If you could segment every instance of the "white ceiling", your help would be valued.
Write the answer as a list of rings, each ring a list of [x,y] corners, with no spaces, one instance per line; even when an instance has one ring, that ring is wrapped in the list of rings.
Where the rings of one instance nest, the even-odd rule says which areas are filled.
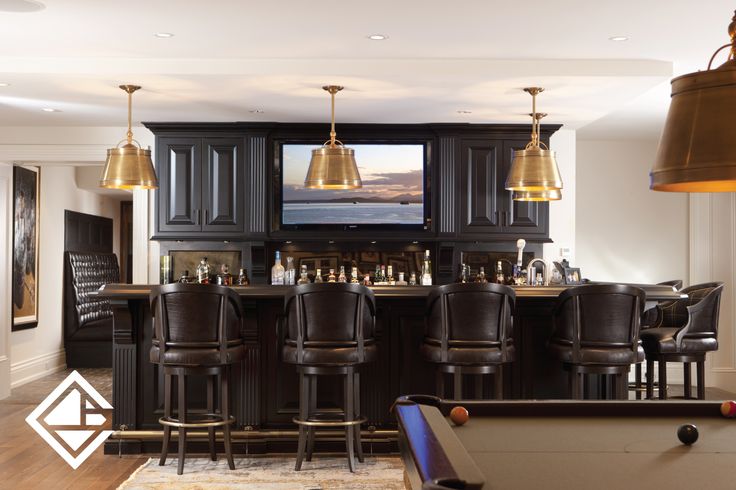
[[[667,107],[670,76],[704,68],[712,52],[728,40],[726,29],[733,11],[732,1],[716,0],[695,3],[691,0],[621,0],[614,2],[571,0],[514,2],[421,0],[322,3],[294,0],[275,2],[199,0],[103,2],[72,0],[46,0],[44,10],[29,13],[3,12],[3,5],[16,7],[21,0],[0,0],[0,81],[11,85],[0,89],[0,126],[117,126],[125,124],[125,95],[116,85],[135,82],[145,88],[134,97],[134,121],[327,121],[329,108],[328,96],[318,88],[325,83],[345,84],[346,90],[338,96],[338,122],[528,122],[530,99],[519,88],[539,84],[548,90],[539,97],[539,110],[551,114],[546,120],[579,129],[581,137],[657,137]],[[386,41],[370,41],[366,36],[377,32],[390,36]],[[173,38],[157,39],[155,32],[174,32]],[[627,42],[611,42],[609,36],[628,35]],[[59,109],[57,113],[42,112],[43,107]],[[457,110],[473,111],[462,116]]]

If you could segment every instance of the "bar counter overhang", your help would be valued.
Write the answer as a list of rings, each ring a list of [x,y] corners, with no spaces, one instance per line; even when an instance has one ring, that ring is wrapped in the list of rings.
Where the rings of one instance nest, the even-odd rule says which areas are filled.
[[[298,378],[293,366],[280,362],[278,353],[277,322],[283,308],[283,296],[290,286],[256,286],[232,287],[242,298],[245,315],[244,321],[245,357],[243,362],[234,366],[231,379],[233,388],[231,412],[236,418],[233,436],[235,453],[261,453],[295,451],[297,435],[296,425],[291,422],[298,409]],[[409,394],[435,394],[435,368],[420,357],[419,348],[423,338],[426,298],[433,287],[414,286],[372,287],[377,300],[376,339],[378,350],[378,361],[367,366],[361,380],[362,411],[368,420],[364,426],[366,447],[379,451],[396,450],[396,423],[389,409],[397,396]],[[149,300],[150,285],[111,284],[102,287],[98,294],[110,300],[114,318],[113,341],[113,436],[106,442],[105,453],[134,453],[159,451],[162,431],[158,421],[163,412],[163,376],[156,365],[149,362],[152,328]],[[568,381],[561,364],[547,356],[547,342],[552,332],[552,313],[558,294],[569,286],[515,287],[517,298],[514,319],[514,339],[517,352],[516,360],[504,372],[505,399],[558,399],[567,397]],[[646,292],[647,308],[653,307],[657,302],[678,299],[681,295],[668,286],[636,284]],[[326,385],[319,387],[319,399],[324,401],[326,411],[340,406],[341,392]],[[195,379],[188,384],[189,406],[204,406],[205,384]],[[318,449],[340,448],[345,443],[337,436],[324,432],[318,434]],[[207,435],[192,433],[193,439]]]

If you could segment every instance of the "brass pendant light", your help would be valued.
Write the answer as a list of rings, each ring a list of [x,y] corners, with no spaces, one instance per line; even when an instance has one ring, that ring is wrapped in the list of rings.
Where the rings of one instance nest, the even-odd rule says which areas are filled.
[[[514,156],[509,174],[507,178],[505,188],[510,191],[514,191],[513,199],[518,200],[538,200],[543,201],[560,199],[563,186],[555,158],[555,152],[549,149],[539,141],[539,121],[536,110],[536,96],[543,91],[543,88],[536,87],[524,88],[524,91],[532,95],[532,131],[531,140],[524,150],[514,151]]]
[[[144,150],[137,141],[133,139],[132,127],[132,93],[142,87],[134,85],[120,85],[119,87],[128,94],[128,128],[126,139],[120,141],[115,148],[108,149],[106,162],[99,185],[104,188],[119,189],[155,189],[159,187],[152,160],[150,148]],[[121,142],[127,142],[121,146]]]
[[[335,94],[344,87],[331,85],[322,87],[331,94],[332,106],[330,139],[322,147],[312,150],[312,155],[305,182],[305,187],[313,189],[357,189],[362,187],[362,183],[354,156],[354,150],[346,147],[336,138],[335,125]]]
[[[650,173],[650,189],[658,191],[683,192],[727,192],[736,191],[736,128],[732,120],[736,110],[736,14],[728,28],[731,41],[717,50],[711,58],[707,70],[683,75],[672,80],[671,103],[665,124],[655,163]],[[716,69],[710,69],[715,57],[724,48],[730,48],[728,60]]]
[[[511,198],[516,201],[552,201],[561,200],[562,195],[560,190],[549,190],[545,191],[514,191]],[[547,115],[546,113],[530,113],[529,116],[535,118],[537,122],[539,126],[539,121]]]

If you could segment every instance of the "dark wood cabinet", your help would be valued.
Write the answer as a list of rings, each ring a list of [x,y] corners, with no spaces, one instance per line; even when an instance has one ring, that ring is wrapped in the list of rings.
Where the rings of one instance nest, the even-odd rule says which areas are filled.
[[[159,137],[157,141],[157,167],[160,183],[158,194],[157,236],[169,238],[200,238],[205,232],[208,239],[217,234],[226,237],[239,235],[245,232],[244,220],[245,212],[244,206],[245,172],[243,138]]]

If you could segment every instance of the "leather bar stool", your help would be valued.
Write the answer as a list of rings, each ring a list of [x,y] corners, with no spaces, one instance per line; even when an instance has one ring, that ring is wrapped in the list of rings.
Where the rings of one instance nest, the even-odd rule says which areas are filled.
[[[647,367],[647,398],[653,398],[654,387],[653,385],[654,361],[659,363],[659,399],[667,399],[667,385],[666,362],[682,362],[684,366],[684,398],[691,398],[691,374],[690,363],[697,362],[697,399],[705,399],[704,363],[707,352],[716,351],[718,347],[717,335],[721,293],[723,289],[723,282],[711,282],[691,286],[680,291],[689,298],[658,305],[660,312],[658,324],[653,328],[642,331],[641,338],[646,355]]]
[[[549,343],[549,353],[563,363],[564,368],[570,372],[570,382],[571,398],[583,399],[583,381],[586,374],[610,375],[616,378],[614,396],[623,400],[628,397],[627,380],[631,364],[644,361],[644,352],[639,341],[640,320],[646,297],[642,289],[624,285],[615,284],[611,285],[587,285],[568,289],[560,294],[553,313],[554,331]]]
[[[360,463],[364,461],[359,425],[367,419],[360,415],[360,367],[376,359],[376,347],[374,337],[376,307],[373,292],[368,288],[358,284],[338,284],[324,283],[299,285],[291,288],[285,297],[284,314],[286,325],[279,337],[283,337],[281,353],[283,361],[295,365],[300,380],[299,416],[292,419],[299,427],[298,449],[295,470],[300,471],[304,459],[311,462],[318,427],[343,427],[345,432],[346,449],[350,471],[355,472],[355,447]],[[340,420],[327,420],[323,412],[318,411],[317,396],[317,384],[319,376],[331,376],[342,375],[344,399]]]
[[[241,336],[243,313],[239,296],[227,287],[213,285],[185,284],[176,283],[152,288],[151,294],[151,310],[154,317],[154,334],[149,360],[164,369],[164,416],[159,419],[164,428],[163,444],[159,464],[164,466],[167,456],[172,427],[178,428],[178,475],[183,474],[187,429],[207,427],[211,460],[216,461],[215,442],[215,428],[222,427],[225,452],[230,469],[234,469],[229,426],[236,420],[230,415],[229,396],[230,366],[242,360],[244,354],[243,341]],[[206,375],[207,387],[207,414],[188,413],[187,398],[187,378],[191,375]],[[172,376],[177,376],[177,419],[172,414]],[[215,396],[214,383],[219,379],[220,411],[215,413]]]
[[[475,398],[483,398],[483,375],[494,374],[494,394],[496,399],[503,399],[503,365],[515,361],[512,320],[515,304],[515,292],[511,287],[497,284],[474,284],[453,284],[436,287],[429,295],[427,305],[427,329],[420,351],[426,360],[437,365],[436,378],[437,397],[444,398],[444,378],[447,373],[453,374],[454,399],[463,399],[462,377],[467,374],[475,376]]]

